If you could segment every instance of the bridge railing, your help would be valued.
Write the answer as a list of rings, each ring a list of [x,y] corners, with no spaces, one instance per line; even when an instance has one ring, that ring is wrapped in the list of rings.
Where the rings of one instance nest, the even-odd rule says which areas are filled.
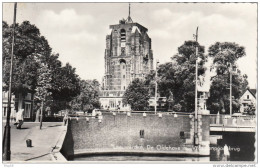
[[[241,116],[237,116],[223,115],[210,115],[210,124],[228,126],[242,126],[255,127],[256,125],[256,117],[252,115],[252,116],[245,115]]]
[[[179,112],[163,111],[157,111],[157,113],[155,114],[155,112],[153,111],[133,111],[117,110],[110,110],[100,109],[96,109],[96,115],[101,112],[103,114],[114,114],[112,113],[121,114],[127,114],[129,112],[133,114],[133,113],[136,114],[140,114],[145,113],[151,115],[157,115],[160,113],[164,115],[176,115],[174,114],[181,115],[190,115],[188,116],[194,115],[194,112]],[[67,115],[70,117],[88,117],[92,116],[92,113],[82,112],[75,112]]]

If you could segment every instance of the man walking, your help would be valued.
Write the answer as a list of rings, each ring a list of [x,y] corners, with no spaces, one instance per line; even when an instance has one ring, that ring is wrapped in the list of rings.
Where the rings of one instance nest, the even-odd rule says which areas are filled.
[[[16,122],[17,123],[13,124],[17,126],[17,129],[21,129],[21,127],[23,123],[24,117],[24,109],[21,109],[17,112],[16,117]]]

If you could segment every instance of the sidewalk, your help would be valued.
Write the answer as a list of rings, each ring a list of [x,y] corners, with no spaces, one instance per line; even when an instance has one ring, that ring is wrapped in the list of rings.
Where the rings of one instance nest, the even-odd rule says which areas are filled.
[[[41,131],[39,128],[39,123],[30,122],[26,122],[22,125],[22,129],[16,129],[12,122],[11,125],[11,161],[28,161],[32,162],[37,161],[51,161],[50,153],[55,146],[63,131],[67,127],[63,126],[63,122],[43,122]],[[34,147],[28,147],[26,146],[26,142],[27,138],[32,140],[32,146]],[[3,132],[4,134],[4,129],[5,123],[3,123]]]

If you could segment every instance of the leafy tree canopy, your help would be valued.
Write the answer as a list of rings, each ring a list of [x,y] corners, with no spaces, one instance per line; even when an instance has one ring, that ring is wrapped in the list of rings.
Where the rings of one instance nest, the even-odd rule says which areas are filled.
[[[219,43],[221,42],[216,42],[215,44],[209,47],[209,57],[213,57],[213,63],[212,68],[214,68],[216,72],[216,75],[212,77],[211,81],[212,81],[210,89],[210,97],[207,102],[208,107],[211,113],[219,113],[217,112],[229,114],[230,112],[230,73],[232,73],[232,95],[233,97],[232,102],[233,112],[238,112],[239,108],[239,99],[242,94],[246,89],[248,85],[247,75],[242,75],[236,63],[237,60],[242,57],[246,55],[244,47],[239,45],[235,43],[227,42]]]
[[[94,108],[100,108],[99,95],[99,89],[100,85],[98,81],[96,80],[81,80],[80,83],[80,94],[71,101],[71,105],[73,110],[78,110],[86,112],[88,110],[90,110]]]
[[[137,78],[132,81],[132,82],[127,88],[124,94],[123,102],[124,104],[128,104],[130,105],[132,110],[140,111],[147,110],[148,110],[148,101],[150,97],[149,93],[149,89],[147,85],[145,85],[145,82]]]
[[[28,21],[25,21],[20,24],[16,24],[15,31],[14,55],[13,60],[13,73],[12,92],[15,94],[22,93],[24,94],[29,92],[35,94],[35,101],[42,100],[49,101],[50,106],[55,106],[59,103],[59,108],[55,108],[56,110],[63,109],[68,107],[68,102],[70,101],[79,94],[79,78],[75,70],[68,62],[64,67],[58,59],[60,54],[52,54],[52,50],[44,36],[41,36],[39,29]],[[2,25],[3,35],[3,79],[4,85],[3,89],[7,90],[9,82],[10,70],[12,34],[12,29],[13,25],[9,26],[5,21]],[[47,96],[47,99],[43,99],[45,94],[53,96]]]
[[[173,102],[173,106],[175,111],[184,111],[189,112],[194,111],[195,93],[195,70],[196,56],[195,54],[196,50],[196,46],[198,46],[198,56],[200,59],[198,62],[198,75],[204,75],[206,69],[203,64],[207,61],[207,57],[204,54],[204,46],[199,45],[196,41],[185,41],[183,45],[178,48],[178,53],[171,58],[173,62],[164,63],[166,64],[161,64],[158,68],[158,91],[160,96],[169,98],[172,92]],[[153,85],[154,77],[154,72],[146,76],[146,84],[150,84],[150,88],[154,88],[154,83]]]

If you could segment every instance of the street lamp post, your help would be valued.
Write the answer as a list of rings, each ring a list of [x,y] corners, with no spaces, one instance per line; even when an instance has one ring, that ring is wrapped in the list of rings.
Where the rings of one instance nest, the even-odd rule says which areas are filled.
[[[155,76],[155,103],[154,108],[155,110],[155,114],[157,114],[157,86],[158,88],[157,79],[157,69],[159,61],[158,59],[156,62]]]
[[[196,51],[195,55],[196,59],[195,68],[195,116],[194,131],[194,145],[198,145],[198,110],[197,105],[198,107],[197,91],[197,86],[198,70],[198,63],[197,59],[198,55],[198,44],[196,44]],[[198,26],[196,30],[196,34],[195,37],[197,43],[198,40]]]
[[[229,69],[230,73],[230,88],[229,86],[230,92],[230,116],[232,116],[232,76],[233,70],[233,66],[230,62],[230,69],[229,67],[230,71]],[[234,68],[236,68],[235,66]]]
[[[12,88],[12,84],[13,66],[13,57],[14,47],[15,31],[16,17],[16,13],[17,3],[15,3],[14,6],[14,15],[13,22],[12,39],[11,57],[10,68],[9,84],[8,99],[8,108],[6,121],[6,125],[4,130],[3,145],[3,151],[2,156],[3,154],[3,160],[6,161],[10,161],[11,150],[10,149],[11,140],[10,135],[10,122],[11,106],[11,102],[12,92],[11,94]]]
[[[232,67],[230,63],[230,115],[231,117],[232,115],[232,68],[231,67]]]

